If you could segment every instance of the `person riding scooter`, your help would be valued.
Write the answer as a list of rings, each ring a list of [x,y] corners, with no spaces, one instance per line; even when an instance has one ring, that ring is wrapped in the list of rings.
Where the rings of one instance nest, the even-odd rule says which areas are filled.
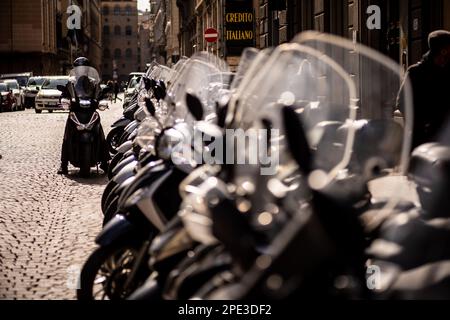
[[[70,112],[69,117],[66,123],[61,155],[61,165],[57,173],[60,174],[68,174],[68,166],[69,162],[73,163],[73,159],[77,156],[72,153],[77,152],[78,148],[74,147],[76,134],[78,129],[77,124],[73,119],[73,115],[80,115],[84,113],[92,113],[92,108],[87,108],[77,101],[80,97],[80,90],[76,90],[81,88],[83,89],[81,93],[88,95],[90,97],[96,97],[96,93],[100,92],[99,83],[90,79],[88,76],[76,77],[76,83],[69,82],[66,87],[61,96],[61,99],[70,99]],[[95,134],[94,151],[96,162],[101,163],[100,167],[105,173],[107,171],[110,158],[105,141],[105,136],[100,121],[96,122]],[[74,71],[86,68],[90,68],[96,72],[95,69],[91,68],[89,60],[84,57],[79,57],[73,63]]]

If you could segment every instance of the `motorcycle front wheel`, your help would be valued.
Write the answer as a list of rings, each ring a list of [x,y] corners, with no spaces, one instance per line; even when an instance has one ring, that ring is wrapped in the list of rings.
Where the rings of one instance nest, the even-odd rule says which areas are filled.
[[[117,153],[112,159],[108,168],[108,179],[110,179],[110,181],[113,177],[113,171],[116,166],[123,158],[123,154],[121,153]]]
[[[104,214],[103,225],[104,226],[115,216],[117,212],[117,208],[118,204],[119,196],[115,196],[109,204]]]
[[[124,131],[124,127],[116,127],[111,130],[108,134],[106,139],[110,154],[114,156],[117,152],[117,147],[119,147],[119,141]]]
[[[130,275],[139,253],[139,246],[131,243],[127,244],[123,243],[105,247],[100,247],[94,251],[84,265],[80,277],[80,287],[77,291],[77,296],[78,300],[120,300],[125,299],[138,287],[139,283],[133,284],[126,290],[125,285]]]
[[[107,185],[102,195],[101,202],[101,204],[102,212],[105,213],[107,208],[106,202],[109,196],[112,191],[117,185],[116,181],[110,180]]]

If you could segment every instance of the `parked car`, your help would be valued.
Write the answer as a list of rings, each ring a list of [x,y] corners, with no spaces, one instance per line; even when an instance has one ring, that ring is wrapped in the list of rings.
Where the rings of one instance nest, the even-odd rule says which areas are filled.
[[[11,89],[14,96],[16,100],[16,110],[24,110],[24,95],[23,91],[18,82],[16,79],[5,79],[0,81],[7,84],[9,89]]]
[[[21,88],[24,90],[27,85],[29,78],[33,76],[33,73],[31,72],[23,72],[25,73],[6,74],[2,74],[0,77],[0,79],[13,79],[17,80]]]
[[[0,83],[0,112],[7,111],[13,111],[16,107],[16,100],[12,92],[12,89],[9,88],[8,84],[4,83]]]
[[[42,113],[43,110],[47,110],[51,113],[55,110],[64,110],[60,103],[60,99],[62,92],[57,89],[58,85],[66,86],[69,80],[69,76],[50,76],[52,77],[47,77],[40,90],[36,97],[35,105],[35,109],[36,113]]]
[[[125,89],[124,99],[124,103],[128,103],[136,92],[136,87],[139,83],[144,73],[134,73],[130,74],[131,78],[129,78],[128,84],[126,88]]]
[[[31,77],[28,81],[26,88],[25,86],[24,95],[24,101],[25,107],[29,108],[33,108],[35,107],[35,103],[36,95],[37,95],[46,79],[45,77]]]

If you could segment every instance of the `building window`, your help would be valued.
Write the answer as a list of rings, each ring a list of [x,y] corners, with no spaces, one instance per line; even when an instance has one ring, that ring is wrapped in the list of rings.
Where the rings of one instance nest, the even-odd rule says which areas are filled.
[[[132,27],[130,26],[126,26],[126,34],[127,36],[131,36],[132,34]]]
[[[109,67],[108,63],[105,63],[104,66],[105,70],[106,69]]]
[[[114,29],[114,34],[117,35],[121,35],[121,27],[119,26],[115,26]]]
[[[103,8],[103,15],[107,16],[108,14],[109,16],[109,6],[105,5]]]
[[[126,65],[124,64],[122,64],[122,68],[126,68]]]
[[[127,6],[125,10],[126,15],[131,16],[132,14],[132,8],[129,6]]]
[[[110,30],[109,26],[105,25],[103,28],[103,33],[104,35],[108,35],[110,34]]]
[[[119,6],[115,6],[114,9],[114,15],[120,15],[121,13],[120,7]]]
[[[121,58],[121,50],[119,49],[115,49],[114,53],[114,57],[117,58]]]
[[[104,57],[106,58],[110,58],[111,54],[110,50],[107,48],[105,48],[103,52]]]
[[[126,48],[126,53],[125,53],[127,58],[133,57],[132,56],[132,49],[128,48],[127,50]]]
[[[152,14],[156,14],[157,12],[156,13],[157,6],[157,2],[155,1],[150,1],[150,13]]]

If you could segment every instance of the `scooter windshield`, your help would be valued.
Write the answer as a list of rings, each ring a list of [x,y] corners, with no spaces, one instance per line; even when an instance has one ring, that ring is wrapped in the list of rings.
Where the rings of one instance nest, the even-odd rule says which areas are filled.
[[[404,90],[400,91],[403,80],[403,73],[398,65],[372,50],[344,39],[321,34],[307,33],[297,38],[296,43],[287,44],[277,48],[246,90],[242,90],[237,98],[240,102],[237,114],[237,121],[242,128],[249,128],[254,126],[257,120],[266,119],[271,122],[271,127],[283,129],[279,110],[285,106],[294,108],[304,127],[309,144],[313,152],[313,162],[315,185],[324,186],[347,170],[353,171],[366,175],[366,180],[370,180],[381,171],[399,169],[404,171],[407,165],[410,142],[411,122],[411,91],[408,84],[404,83]],[[403,119],[395,119],[394,114],[397,100],[403,101]],[[279,152],[281,158],[284,153],[281,144]],[[399,91],[403,97],[398,99]]]
[[[79,66],[71,70],[69,75],[69,79],[72,83],[74,87],[76,95],[81,99],[95,99],[99,92],[99,88],[100,78],[98,73],[96,69],[92,67],[83,66]]]
[[[315,67],[316,77],[320,76],[333,92],[334,98],[330,99],[321,95],[317,97],[317,109],[326,109],[325,113],[321,112],[321,121],[339,121],[343,123],[336,133],[329,136],[325,126],[317,127],[315,118],[306,108],[301,118],[309,134],[311,145],[317,149],[314,162],[318,179],[315,183],[319,186],[341,175],[356,174],[363,176],[365,182],[387,174],[397,173],[405,174],[409,161],[413,118],[411,85],[405,78],[401,66],[374,50],[346,39],[330,35],[307,31],[299,36],[292,42],[315,49],[330,58],[341,67],[352,80],[355,88],[349,91],[351,95],[347,110],[341,114],[342,103],[335,105],[339,101],[335,89],[341,87],[343,82],[337,78],[328,76]],[[321,102],[324,98],[333,103],[325,105]],[[402,115],[396,116],[396,109],[402,110]],[[326,181],[320,181],[325,177],[324,172],[327,176]],[[344,91],[339,88],[338,93]]]
[[[228,77],[225,76],[225,72],[228,72],[228,68],[224,62],[208,53],[202,52],[194,55],[186,62],[178,75],[167,91],[167,102],[175,107],[174,117],[179,120],[194,121],[188,110],[186,103],[186,94],[189,93],[196,96],[202,102],[204,109],[204,115],[207,116],[215,111],[213,101],[207,100],[210,93],[211,86],[225,86]],[[215,79],[212,84],[211,79]]]
[[[246,48],[243,52],[241,56],[237,71],[230,86],[230,90],[233,91],[237,89],[242,81],[242,80],[246,73],[249,69],[252,63],[256,58],[258,56],[259,50],[255,48]]]
[[[247,55],[248,51],[244,51],[237,73],[235,76],[236,81],[233,81],[232,86],[232,92],[229,103],[229,106],[226,119],[226,126],[232,128],[239,127],[239,123],[234,123],[236,114],[239,104],[239,98],[244,95],[248,88],[252,83],[254,78],[261,70],[261,66],[264,66],[271,54],[273,50],[272,48],[268,48],[258,52],[253,58],[248,58],[252,55]]]

